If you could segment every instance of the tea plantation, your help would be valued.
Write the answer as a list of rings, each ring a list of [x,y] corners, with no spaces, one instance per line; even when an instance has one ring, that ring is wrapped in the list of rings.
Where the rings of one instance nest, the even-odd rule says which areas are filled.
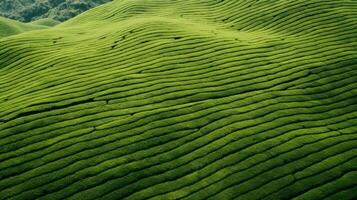
[[[129,199],[184,199],[195,200],[206,199],[219,200],[226,199],[259,200],[266,199],[357,200],[357,0],[116,0],[90,10],[70,20],[50,28],[28,32],[0,39],[0,199],[46,199],[50,200]]]

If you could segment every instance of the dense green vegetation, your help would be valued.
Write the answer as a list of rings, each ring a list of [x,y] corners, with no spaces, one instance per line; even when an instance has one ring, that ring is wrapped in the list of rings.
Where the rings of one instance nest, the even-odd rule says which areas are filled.
[[[49,27],[50,25],[52,26],[55,24],[43,23],[37,23],[29,24],[23,23],[13,20],[1,17],[0,18],[0,38],[6,37],[8,36],[17,34],[29,31],[44,29]]]
[[[112,0],[0,0],[0,14],[1,16],[25,22],[28,22],[44,18],[50,18],[54,19],[58,21],[64,21],[69,19],[89,9],[104,3],[111,1]]]
[[[106,199],[194,199],[228,199],[259,200],[263,199],[352,200],[357,198],[357,1],[345,0],[274,0],[117,0],[86,12],[79,16],[51,28],[7,37],[0,40],[0,199]]]
[[[42,18],[44,19],[40,19],[32,22],[30,23],[36,25],[41,25],[51,27],[55,26],[59,24],[60,24],[60,22],[55,20],[51,18]]]

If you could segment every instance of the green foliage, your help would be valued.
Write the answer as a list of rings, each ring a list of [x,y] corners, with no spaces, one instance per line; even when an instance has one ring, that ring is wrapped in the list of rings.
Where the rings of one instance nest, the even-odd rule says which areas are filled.
[[[50,18],[43,18],[45,19],[41,19],[31,22],[31,24],[37,25],[41,25],[51,27],[55,26],[59,24],[60,24],[60,22]]]
[[[47,28],[48,27],[44,23],[28,24],[19,22],[1,17],[0,18],[0,38],[1,38],[17,34],[25,32],[34,30],[38,30]]]
[[[101,4],[111,1],[112,0],[49,0],[4,0],[0,2],[0,15],[9,18],[14,19],[25,22],[28,22],[44,18],[50,18],[54,19],[58,21],[64,21],[69,19],[89,9]]]
[[[241,199],[246,200],[275,199],[357,200],[356,186],[357,152],[357,1],[345,0],[273,0],[117,0],[88,11],[72,19],[52,27],[0,39],[0,199],[33,199],[68,200],[169,199]],[[46,18],[33,24],[52,25],[57,23]],[[85,4],[78,3],[75,7],[84,8]],[[54,5],[60,1],[50,1]]]

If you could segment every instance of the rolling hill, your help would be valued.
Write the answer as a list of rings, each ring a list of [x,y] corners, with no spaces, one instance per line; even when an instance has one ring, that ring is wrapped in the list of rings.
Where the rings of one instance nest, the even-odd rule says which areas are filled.
[[[23,23],[13,20],[1,17],[0,18],[0,38],[1,38],[17,34],[29,31],[45,29],[49,27],[48,25],[44,24],[37,23],[31,24]]]
[[[357,1],[345,0],[275,0],[117,0],[88,11],[52,28],[7,37],[0,40],[0,199],[71,199],[75,200],[86,199],[194,199],[241,199],[245,200],[278,199],[351,200],[357,197]]]
[[[58,21],[51,18],[44,18],[37,20],[30,23],[31,24],[37,25],[41,25],[51,27],[55,26],[61,23],[61,22]]]

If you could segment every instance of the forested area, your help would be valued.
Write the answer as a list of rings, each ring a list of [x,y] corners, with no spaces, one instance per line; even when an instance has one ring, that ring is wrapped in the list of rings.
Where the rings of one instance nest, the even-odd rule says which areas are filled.
[[[51,18],[60,21],[64,21],[69,19],[91,8],[104,3],[111,1],[112,0],[0,0],[0,14],[1,16],[25,22],[28,22],[44,18]]]

